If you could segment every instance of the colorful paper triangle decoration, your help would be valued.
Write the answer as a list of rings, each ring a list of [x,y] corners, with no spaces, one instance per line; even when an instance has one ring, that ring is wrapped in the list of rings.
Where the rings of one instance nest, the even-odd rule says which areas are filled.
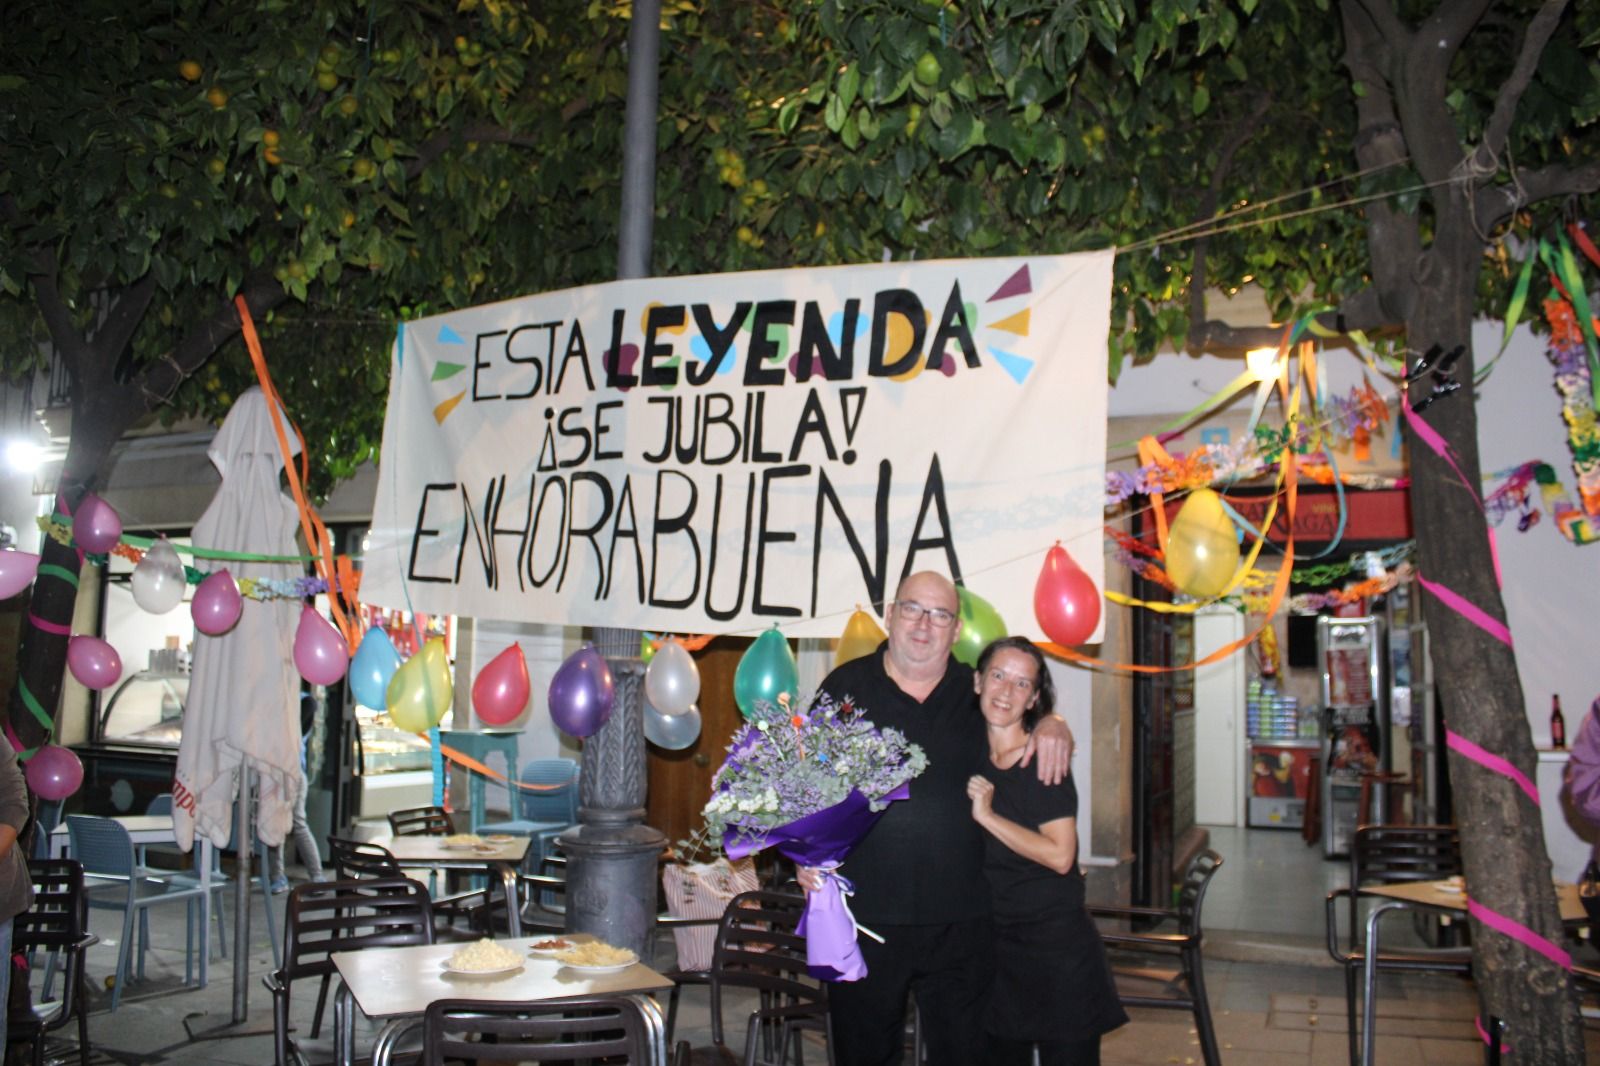
[[[463,345],[467,342],[449,326],[441,324],[437,339],[439,343],[456,344]]]
[[[464,390],[436,406],[433,413],[437,423],[441,424],[449,415],[464,397],[466,393]]]
[[[990,328],[1009,332],[1021,336],[1029,336],[1031,308],[1024,308],[1023,310],[1009,317],[991,324]]]
[[[1029,268],[1026,264],[1020,268],[997,289],[987,302],[993,302],[1019,295],[1031,294],[1031,277]]]
[[[998,363],[1019,385],[1023,383],[1034,365],[1034,360],[996,348],[992,347],[988,350]]]
[[[450,378],[466,369],[465,364],[442,361],[437,363],[432,373],[431,380],[436,382]]]

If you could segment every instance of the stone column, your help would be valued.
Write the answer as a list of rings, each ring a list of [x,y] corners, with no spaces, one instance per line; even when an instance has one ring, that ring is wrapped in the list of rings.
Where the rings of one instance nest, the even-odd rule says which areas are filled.
[[[634,630],[600,629],[593,634],[596,647],[607,660],[615,682],[615,705],[610,719],[599,732],[585,740],[582,757],[579,824],[559,838],[569,860],[566,896],[568,931],[591,933],[614,945],[631,948],[644,958],[657,910],[658,860],[666,841],[661,831],[644,825],[647,786],[643,713],[643,664],[637,656],[640,635]]]

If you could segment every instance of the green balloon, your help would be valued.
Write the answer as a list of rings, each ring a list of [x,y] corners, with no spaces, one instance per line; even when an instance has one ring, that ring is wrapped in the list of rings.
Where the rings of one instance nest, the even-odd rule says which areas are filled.
[[[961,631],[952,649],[952,653],[957,660],[969,666],[975,666],[982,650],[991,642],[1007,635],[1009,631],[1005,623],[993,606],[981,597],[961,586],[958,590],[960,615],[962,626]]]
[[[741,658],[734,675],[734,697],[741,714],[748,719],[756,719],[758,703],[770,704],[776,714],[779,694],[788,693],[792,704],[797,697],[799,684],[797,664],[789,644],[775,626],[761,634]]]
[[[648,635],[641,635],[639,657],[643,663],[648,664],[655,654],[655,646]]]

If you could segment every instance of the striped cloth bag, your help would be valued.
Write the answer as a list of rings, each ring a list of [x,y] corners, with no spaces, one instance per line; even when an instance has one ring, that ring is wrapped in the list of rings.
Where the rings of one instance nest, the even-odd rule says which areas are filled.
[[[747,857],[731,863],[725,857],[706,864],[668,864],[663,871],[663,883],[669,915],[675,917],[720,918],[735,895],[760,888],[752,858]],[[683,971],[705,971],[711,967],[717,926],[709,924],[673,930],[679,959],[677,969]]]

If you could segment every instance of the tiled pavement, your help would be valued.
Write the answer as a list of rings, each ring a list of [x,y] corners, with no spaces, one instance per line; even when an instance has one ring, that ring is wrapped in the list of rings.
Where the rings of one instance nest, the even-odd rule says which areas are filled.
[[[1206,972],[1223,1061],[1230,1066],[1334,1066],[1345,1062],[1347,1044],[1342,975],[1322,951],[1323,893],[1344,880],[1343,865],[1325,862],[1290,832],[1214,830],[1212,845],[1226,857],[1205,901],[1208,935]],[[183,989],[182,925],[177,908],[154,911],[147,981],[129,986],[120,1009],[112,1015],[103,982],[115,963],[115,945],[109,937],[90,951],[89,971],[96,985],[90,1029],[94,1063],[261,1065],[272,1061],[270,1001],[258,978],[272,966],[259,893],[255,896],[248,1022],[234,1035],[197,1039],[192,1035],[230,1026],[233,996],[232,960],[213,960],[208,989]],[[1469,981],[1446,976],[1411,975],[1384,979],[1379,989],[1378,1062],[1413,1066],[1455,1066],[1484,1062],[1471,1023],[1477,1004]],[[1189,1066],[1202,1060],[1189,1014],[1134,1008],[1132,1024],[1105,1038],[1102,1057],[1107,1066]],[[693,985],[684,991],[677,1035],[700,1049],[710,1048],[706,989]],[[52,1044],[52,1058],[72,1064],[79,1061],[67,1029]],[[314,994],[295,998],[293,1013],[300,1028],[308,1028]],[[116,915],[95,911],[90,925],[104,937]],[[1590,1033],[1590,1058],[1600,1062],[1600,1029]],[[656,960],[670,966],[670,942]],[[716,1062],[719,1057],[701,1052],[695,1061]],[[818,1049],[806,1057],[812,1063],[825,1061]]]

